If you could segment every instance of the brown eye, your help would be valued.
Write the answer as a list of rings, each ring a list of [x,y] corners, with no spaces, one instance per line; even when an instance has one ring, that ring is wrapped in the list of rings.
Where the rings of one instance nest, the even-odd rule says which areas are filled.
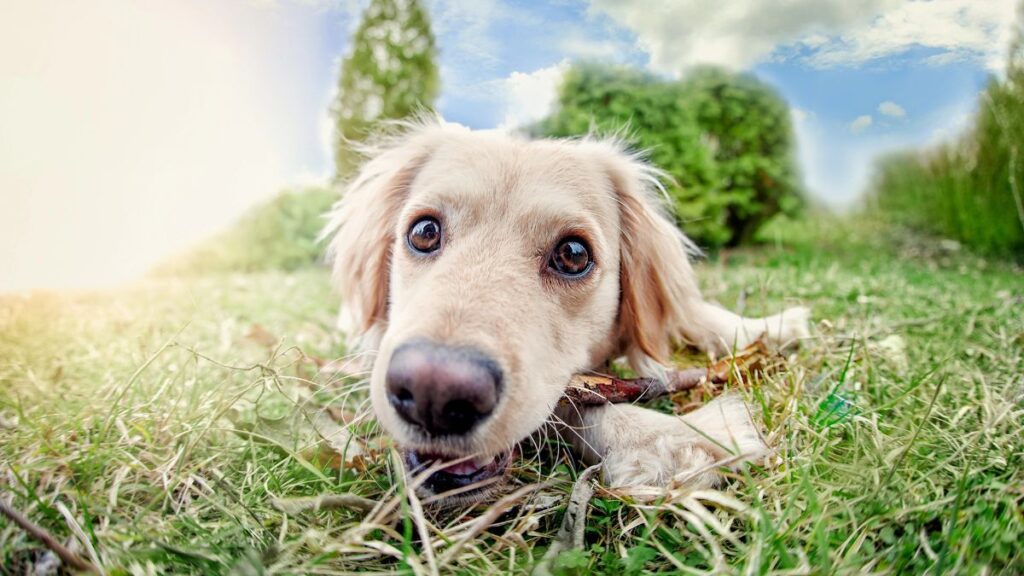
[[[551,254],[549,262],[549,268],[562,275],[571,278],[580,278],[590,271],[593,265],[588,248],[582,239],[571,237],[560,241]]]
[[[432,217],[425,217],[416,221],[410,228],[407,235],[407,242],[411,250],[416,253],[425,255],[434,252],[440,247],[441,241],[441,227],[439,221]]]

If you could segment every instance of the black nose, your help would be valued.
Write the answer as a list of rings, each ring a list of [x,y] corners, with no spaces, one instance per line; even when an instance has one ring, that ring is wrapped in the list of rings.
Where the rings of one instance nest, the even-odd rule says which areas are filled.
[[[389,402],[403,419],[432,435],[454,435],[465,434],[493,411],[499,399],[501,382],[501,371],[496,362],[485,354],[473,348],[444,346],[425,341],[414,341],[402,345],[393,352],[386,374],[386,385]]]

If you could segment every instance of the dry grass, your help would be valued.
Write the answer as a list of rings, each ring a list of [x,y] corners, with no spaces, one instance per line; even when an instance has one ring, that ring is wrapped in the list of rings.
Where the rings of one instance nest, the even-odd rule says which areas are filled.
[[[340,573],[367,571],[426,573],[529,572],[544,555],[559,529],[576,474],[583,471],[564,447],[548,436],[527,442],[507,489],[493,506],[435,512],[405,485],[395,453],[365,417],[365,392],[356,380],[317,370],[310,358],[333,358],[343,353],[331,326],[335,306],[324,271],[153,281],[110,293],[3,298],[0,305],[0,490],[16,507],[107,573]],[[772,466],[735,476],[722,492],[671,491],[651,501],[599,487],[591,500],[582,549],[562,551],[547,567],[553,574],[677,572],[780,573],[1023,572],[1024,501],[1024,286],[1021,271],[959,254],[944,254],[910,238],[893,255],[886,242],[821,231],[776,247],[737,252],[700,267],[707,294],[754,315],[797,300],[813,307],[818,335],[790,360],[789,371],[764,378],[748,395],[760,406],[776,452]],[[7,521],[0,519],[0,565],[11,574],[48,560],[45,548]],[[332,405],[356,438],[368,443],[362,454],[310,406]],[[359,496],[317,508],[288,500],[325,494]]]

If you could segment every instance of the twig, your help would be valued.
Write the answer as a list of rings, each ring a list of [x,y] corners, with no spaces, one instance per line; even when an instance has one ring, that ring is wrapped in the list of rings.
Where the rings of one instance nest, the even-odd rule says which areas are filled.
[[[67,565],[73,569],[79,571],[100,572],[95,566],[58,542],[48,531],[33,523],[15,509],[4,499],[0,497],[0,512],[32,537],[38,540],[51,550]]]
[[[708,380],[709,371],[703,367],[667,372],[665,381],[654,378],[621,379],[613,376],[600,374],[574,376],[565,394],[566,399],[580,405],[600,405],[610,403],[625,403],[650,399],[680,391],[688,390],[699,386],[701,382]]]
[[[563,401],[582,406],[641,401],[696,388],[704,383],[718,386],[728,383],[738,368],[752,371],[764,369],[765,360],[771,356],[764,343],[759,340],[742,350],[705,368],[692,368],[668,371],[664,381],[656,378],[646,378],[624,379],[602,374],[574,375],[563,397]]]
[[[308,510],[318,511],[324,509],[353,509],[365,512],[369,512],[376,506],[377,502],[363,497],[351,494],[325,494],[316,497],[300,498],[280,498],[272,500],[272,505],[281,512],[293,514]]]
[[[601,468],[601,464],[596,464],[584,470],[577,479],[572,491],[569,502],[558,533],[554,541],[532,572],[532,576],[547,576],[551,574],[551,566],[557,556],[565,550],[578,550],[584,547],[587,508],[593,496],[594,490],[591,480]]]

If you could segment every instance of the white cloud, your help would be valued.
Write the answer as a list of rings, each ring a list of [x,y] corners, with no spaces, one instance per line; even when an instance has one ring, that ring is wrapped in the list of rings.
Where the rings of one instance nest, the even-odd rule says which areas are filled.
[[[525,126],[542,119],[549,114],[557,103],[558,89],[570,62],[566,60],[555,65],[537,70],[531,73],[513,72],[509,77],[499,81],[499,90],[504,93],[504,117],[497,129],[511,130]]]
[[[907,0],[899,3],[891,9],[878,14],[869,24],[842,30],[834,40],[819,50],[811,59],[812,63],[823,66],[842,65],[854,65],[893,55],[900,54],[913,47],[921,47],[939,51],[926,59],[929,64],[938,65],[956,61],[974,60],[982,63],[991,70],[1001,71],[1004,67],[1006,52],[1012,33],[1012,25],[1016,17],[1017,0]]]
[[[892,101],[886,101],[879,104],[878,111],[882,115],[894,118],[902,118],[906,116],[906,112],[904,108]]]
[[[745,68],[769,58],[778,47],[795,43],[806,38],[810,42],[823,42],[824,35],[849,26],[869,22],[873,15],[895,4],[899,0],[794,0],[784,3],[744,0],[725,2],[717,0],[692,0],[685,2],[666,0],[593,0],[592,9],[608,14],[612,19],[634,31],[642,48],[650,54],[650,65],[655,71],[677,75],[688,67],[697,64],[716,64],[734,68]]]
[[[863,115],[858,117],[850,123],[849,128],[853,134],[860,134],[869,128],[873,123],[873,118],[869,115]]]
[[[944,54],[947,60],[973,60],[982,62],[991,69],[1001,69],[1015,14],[1016,0],[790,0],[784,3],[759,0],[691,0],[684,2],[669,0],[592,0],[591,9],[605,14],[636,33],[640,47],[650,55],[650,67],[657,72],[678,75],[691,65],[714,64],[740,69],[777,57],[806,59],[816,66],[857,65],[880,58],[904,53],[913,47],[926,47],[940,52],[931,56],[932,62]]]
[[[795,106],[790,108],[790,113],[795,124],[802,124],[814,119],[816,116],[814,112],[810,111]]]
[[[634,46],[616,39],[603,38],[599,39],[595,38],[578,29],[572,29],[568,31],[559,30],[557,44],[560,51],[568,57],[586,60],[619,61],[635,50]]]
[[[963,102],[932,113],[936,120],[930,124],[933,128],[925,143],[929,145],[936,145],[958,137],[970,127],[977,113],[976,106],[980,100]]]

